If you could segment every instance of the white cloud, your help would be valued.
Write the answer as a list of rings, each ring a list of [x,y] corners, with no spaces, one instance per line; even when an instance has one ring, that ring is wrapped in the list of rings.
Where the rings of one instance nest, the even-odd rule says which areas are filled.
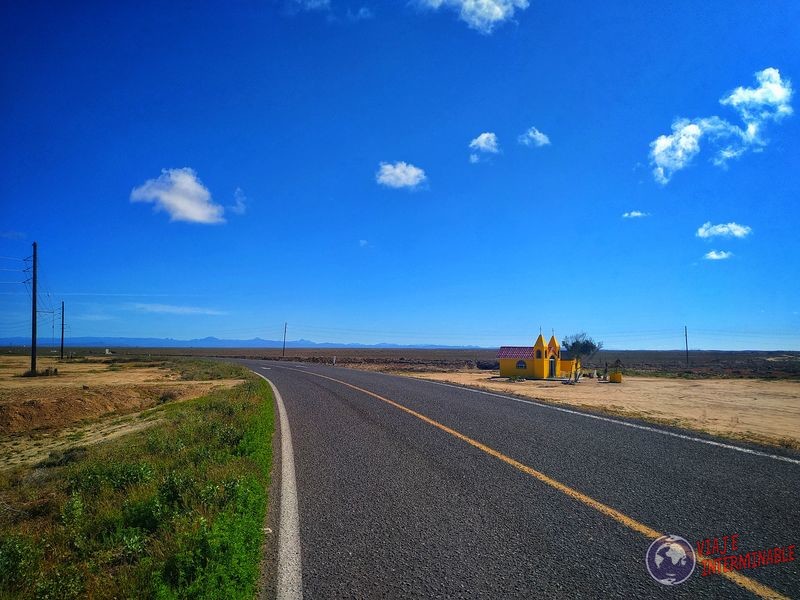
[[[444,7],[458,11],[460,19],[465,22],[471,28],[485,34],[491,33],[495,26],[513,18],[516,9],[523,10],[529,6],[529,0],[417,0],[421,6],[437,10]]]
[[[703,129],[696,123],[685,120],[675,121],[672,125],[672,134],[658,136],[650,145],[650,159],[653,165],[653,175],[659,183],[664,184],[668,183],[674,172],[684,168],[700,151],[700,139],[703,135]]]
[[[500,150],[496,134],[492,132],[484,132],[469,142],[469,148],[477,151],[497,154]]]
[[[414,188],[427,179],[424,170],[413,165],[402,161],[398,161],[393,164],[381,162],[379,170],[376,174],[376,180],[379,184],[394,188]]]
[[[372,9],[365,5],[359,7],[347,6],[345,10],[341,6],[344,2],[335,4],[330,0],[283,0],[288,15],[295,16],[301,13],[315,13],[324,17],[327,23],[332,24],[353,24],[373,19],[375,15]]]
[[[303,10],[307,11],[322,10],[326,10],[330,9],[330,0],[292,0],[294,7]]]
[[[234,204],[228,207],[233,214],[241,215],[245,214],[247,209],[247,202],[248,200],[244,192],[241,188],[237,187],[234,193]]]
[[[712,162],[715,166],[724,167],[726,166],[728,160],[740,157],[743,154],[749,149],[749,145],[746,143],[740,143],[738,144],[734,143],[723,148],[718,151],[715,157],[712,158]],[[755,144],[755,140],[751,143]]]
[[[767,68],[754,74],[760,86],[753,88],[738,87],[729,95],[720,100],[721,104],[731,106],[740,112],[742,118],[746,123],[750,123],[768,120],[778,120],[792,114],[793,110],[790,103],[793,92],[790,81],[782,79],[779,70],[775,68]]]
[[[728,259],[733,256],[732,252],[712,250],[704,255],[704,259],[709,260],[723,260]]]
[[[356,8],[352,6],[347,6],[345,10],[341,6],[343,2],[336,5],[330,0],[283,0],[287,15],[295,16],[301,13],[315,13],[324,17],[327,23],[332,24],[354,24],[359,22],[373,19],[375,15],[372,9],[365,5]]]
[[[760,135],[765,121],[776,121],[793,113],[789,102],[792,96],[791,81],[781,79],[778,69],[768,68],[755,74],[760,84],[757,88],[739,88],[720,100],[721,104],[730,106],[737,110],[744,122],[744,128],[733,124],[717,116],[693,119],[679,118],[672,124],[672,134],[660,136],[650,144],[650,158],[655,180],[662,184],[668,183],[675,172],[687,167],[701,150],[701,139],[706,138],[716,150],[711,160],[716,166],[725,167],[728,161],[739,157],[750,150],[757,151],[767,144]]]
[[[207,224],[225,223],[223,216],[224,211],[223,207],[214,203],[208,189],[202,184],[193,170],[189,168],[164,169],[158,178],[148,180],[142,185],[133,189],[130,195],[131,202],[149,202],[155,204],[156,210],[163,210],[170,214],[170,221],[182,221]]]
[[[623,219],[624,218],[641,218],[649,216],[649,214],[641,211],[635,210],[632,211],[626,212],[622,214]]]
[[[374,14],[367,6],[361,6],[358,10],[354,11],[349,8],[345,14],[345,19],[350,22],[354,23],[359,21],[368,20],[374,18]]]
[[[145,297],[149,298],[162,297],[171,297],[171,294],[134,293],[103,292],[64,292],[62,291],[57,294],[61,296],[99,297]]]
[[[540,147],[551,144],[548,136],[540,131],[535,127],[532,126],[523,134],[518,137],[518,142],[523,145]]]
[[[99,313],[87,313],[89,314],[77,315],[72,316],[73,319],[87,321],[95,322],[99,322],[113,320],[117,319],[117,317],[105,314]]]
[[[752,230],[751,227],[738,224],[734,222],[723,224],[712,225],[711,222],[705,222],[696,232],[697,237],[704,238],[709,238],[717,236],[743,238],[750,234]]]
[[[492,132],[484,132],[477,136],[477,137],[470,141],[469,148],[475,151],[469,155],[469,161],[474,164],[480,162],[482,153],[491,154],[496,154],[500,152],[500,149],[496,134]]]
[[[660,136],[650,144],[651,149],[650,156],[655,180],[662,184],[668,183],[674,173],[688,166],[700,150],[700,140],[705,137],[717,142],[724,139],[730,140],[728,145],[718,151],[714,159],[716,165],[723,166],[728,159],[740,156],[746,149],[745,145],[749,143],[746,138],[746,131],[715,116],[696,120],[680,119],[675,121],[672,126],[672,134]]]
[[[674,172],[683,168],[700,152],[699,142],[704,133],[702,127],[686,120],[679,120],[672,124],[673,133],[669,135],[662,135],[652,142],[650,155],[655,179],[662,184],[666,184]]]
[[[362,239],[361,239],[358,241],[359,247],[364,248],[368,246],[369,246],[369,244],[368,240]]]
[[[141,312],[160,314],[187,315],[198,315],[221,316],[229,313],[213,309],[199,307],[159,304],[134,303],[130,305],[131,309]]]

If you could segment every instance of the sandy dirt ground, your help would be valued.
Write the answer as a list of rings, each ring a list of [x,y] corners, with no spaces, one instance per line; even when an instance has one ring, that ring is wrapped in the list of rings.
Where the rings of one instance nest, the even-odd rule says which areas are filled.
[[[38,462],[54,452],[94,443],[146,428],[156,422],[151,418],[139,419],[142,412],[157,405],[166,393],[171,403],[205,395],[214,389],[236,385],[240,380],[181,381],[177,372],[161,367],[105,364],[101,357],[85,362],[61,362],[47,358],[38,361],[37,369],[58,368],[58,376],[29,378],[19,376],[30,366],[26,357],[0,357],[0,469]]]
[[[445,373],[416,373],[411,376],[476,387],[494,392],[515,394],[552,403],[584,407],[619,415],[632,416],[734,438],[789,447],[800,448],[800,381],[731,380],[721,379],[693,380],[659,377],[625,377],[622,384],[601,383],[594,379],[585,378],[575,385],[567,385],[557,382],[527,380],[514,382],[496,376],[496,372],[470,371]]]
[[[111,417],[95,423],[42,433],[35,435],[0,436],[0,470],[12,468],[17,466],[35,464],[45,460],[53,454],[66,451],[72,448],[93,444],[145,429],[160,421],[153,416],[139,420],[140,412],[120,418]]]

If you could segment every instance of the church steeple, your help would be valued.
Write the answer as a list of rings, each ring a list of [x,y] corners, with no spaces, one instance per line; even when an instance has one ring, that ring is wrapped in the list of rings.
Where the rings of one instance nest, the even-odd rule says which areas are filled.
[[[534,345],[534,348],[542,349],[543,351],[546,347],[546,344],[543,337],[541,333],[540,333]]]
[[[556,358],[560,358],[560,345],[554,334],[553,334],[548,343],[548,349],[551,355],[555,356]]]

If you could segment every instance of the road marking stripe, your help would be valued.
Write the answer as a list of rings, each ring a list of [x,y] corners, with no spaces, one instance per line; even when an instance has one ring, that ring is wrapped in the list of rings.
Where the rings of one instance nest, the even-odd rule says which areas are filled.
[[[463,386],[413,377],[408,378],[433,384],[514,401],[539,407],[625,426],[650,432],[737,451],[749,454],[800,465],[800,460],[772,454],[734,445],[663,430],[657,428],[592,414],[539,402],[481,390]]]
[[[373,392],[338,379],[310,371],[297,371],[335,382],[370,396],[390,405],[490,455],[549,486],[611,518],[632,530],[637,532],[650,539],[656,539],[665,535],[642,523],[522,463],[423,414]],[[780,600],[788,600],[787,597],[767,586],[734,571],[718,573],[744,589],[762,598]],[[711,559],[697,552],[698,563],[705,563]]]
[[[303,596],[298,504],[292,441],[286,409],[279,391],[273,383],[263,375],[255,373],[270,385],[275,396],[279,414],[281,434],[281,481],[280,520],[278,544],[277,585],[277,600],[302,600]]]
[[[401,377],[413,380],[456,389],[473,393],[485,395],[530,405],[545,409],[558,411],[578,416],[597,420],[685,440],[723,448],[761,457],[800,465],[800,460],[785,456],[777,455],[730,444],[664,430],[653,427],[602,416],[554,405],[481,390],[465,386],[441,382],[417,377],[401,375],[394,375],[378,372],[373,373],[390,377]],[[292,367],[281,367],[289,369]]]

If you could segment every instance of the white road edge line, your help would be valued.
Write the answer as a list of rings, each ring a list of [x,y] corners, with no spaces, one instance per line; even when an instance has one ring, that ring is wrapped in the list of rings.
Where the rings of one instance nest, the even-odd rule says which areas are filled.
[[[510,400],[521,403],[593,419],[664,435],[724,448],[749,454],[800,465],[800,460],[750,449],[729,444],[686,435],[637,424],[591,414],[538,402],[514,397],[436,381],[412,378],[417,380],[466,391]]]
[[[295,472],[291,434],[286,410],[280,393],[275,385],[263,375],[255,373],[265,380],[272,388],[278,408],[281,433],[281,482],[280,519],[278,545],[277,583],[276,592],[278,600],[303,600],[299,516]]]

